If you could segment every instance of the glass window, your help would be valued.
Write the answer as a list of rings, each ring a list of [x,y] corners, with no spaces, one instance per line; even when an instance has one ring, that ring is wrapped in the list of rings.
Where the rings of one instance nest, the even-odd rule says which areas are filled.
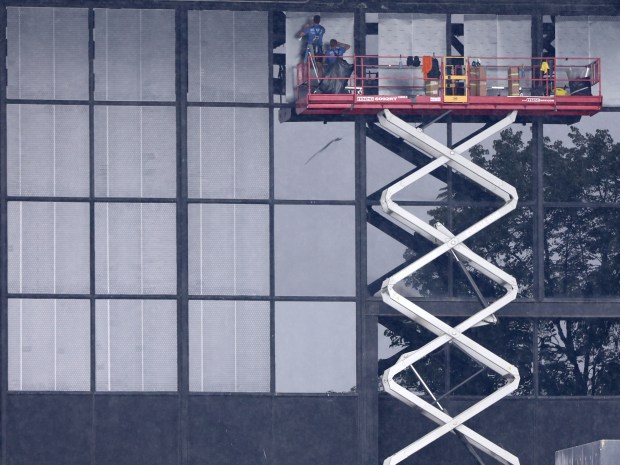
[[[352,200],[355,196],[355,156],[354,127],[353,123],[330,123],[325,125],[321,122],[309,122],[295,123],[274,123],[275,181],[275,197],[282,199],[291,199]]]
[[[281,295],[324,296],[355,296],[355,245],[354,206],[277,205],[275,212],[275,276],[276,294]]]
[[[620,296],[620,243],[619,239],[620,223],[620,208],[547,208],[545,212],[545,292],[547,296],[578,297]]]
[[[9,390],[22,391],[88,391],[90,387],[90,305],[88,300],[62,300],[8,299],[8,358]]]
[[[404,264],[405,260],[405,255],[408,249],[405,245],[381,230],[380,228],[390,220],[381,218],[382,224],[377,224],[377,220],[373,219],[367,226],[367,278],[369,290],[372,294],[378,295],[383,281],[387,276],[395,273],[398,267]],[[410,234],[403,231],[403,234]],[[396,231],[400,232],[397,228]]]
[[[520,202],[532,201],[532,171],[533,149],[531,135],[531,125],[527,124],[524,130],[519,126],[514,126],[506,129],[492,137],[473,147],[464,155],[477,165],[516,188]],[[455,173],[453,180],[454,199],[461,201],[496,201],[501,200],[495,195],[490,193],[472,181]],[[453,139],[457,142],[461,136],[466,137],[470,132],[463,134],[456,134],[460,125],[454,124],[455,132]],[[472,133],[475,128],[471,128]]]
[[[89,215],[89,203],[51,202],[8,202],[8,281],[9,291],[15,293],[56,293],[60,294],[89,293],[90,289],[89,272],[90,268]]]
[[[97,106],[95,110],[95,192],[97,196],[116,197],[176,197],[176,140],[175,107]]]
[[[201,392],[270,392],[270,302],[230,301],[201,301],[189,302],[189,336],[190,390]]]
[[[429,163],[433,159],[423,154],[393,135],[375,126],[368,131],[371,135],[367,140],[367,191],[374,199],[379,199],[382,191],[396,181],[424,164]],[[437,169],[401,191],[393,197],[397,200],[420,201],[429,201],[446,200],[445,194],[446,184],[446,169]]]
[[[356,322],[355,303],[349,302],[277,302],[275,318],[275,340],[276,392],[351,392],[356,390]]]
[[[176,294],[177,285],[176,268],[176,209],[174,204],[146,203],[100,203],[95,206],[96,291],[100,294]]]
[[[188,100],[210,102],[268,102],[268,77],[269,72],[268,61],[268,13],[255,11],[190,11],[188,19],[189,26],[189,50],[188,65],[189,79]]]
[[[177,391],[177,303],[173,300],[100,300],[96,302],[96,390],[101,391]]]
[[[89,76],[88,45],[89,38],[88,25],[88,10],[84,8],[46,8],[12,7],[7,9],[7,70],[8,74],[7,97],[22,99],[64,99],[69,100],[88,99]]]
[[[135,9],[95,9],[95,100],[162,101],[175,101],[175,10]]]
[[[569,127],[545,126],[545,138],[544,157],[544,197],[546,201],[614,203],[620,202],[620,186],[618,182],[620,175],[620,132],[617,128],[619,120],[616,113],[603,113],[590,118],[583,118],[581,122]]]
[[[19,196],[80,196],[87,197],[89,193],[89,157],[88,106],[16,105],[7,105],[8,194]]]
[[[534,281],[532,265],[533,259],[533,211],[528,208],[518,208],[482,230],[466,241],[466,245],[479,255],[483,257],[502,270],[516,278],[519,289],[518,298],[532,298]],[[499,208],[499,206],[492,208],[457,207],[452,210],[452,215],[455,232],[460,232]],[[505,294],[506,290],[490,279],[467,267],[484,296],[489,299],[499,297]],[[454,263],[455,291],[458,295],[467,295],[474,296],[473,290],[460,266]]]
[[[255,108],[203,108],[189,107],[188,112],[188,184],[189,196],[193,198],[218,198],[261,199],[269,197],[269,114],[267,109]]]
[[[191,204],[189,208],[189,294],[242,295],[269,295],[270,280],[269,209],[268,205],[221,205],[215,204],[201,205]]]
[[[473,328],[467,331],[466,335],[510,364],[517,367],[521,379],[518,387],[511,395],[524,396],[533,395],[533,352],[533,326],[531,320],[519,319],[506,319],[499,316],[497,325],[489,325]],[[497,373],[478,364],[457,347],[450,346],[450,388],[454,395],[488,395],[505,385],[506,381]],[[448,323],[452,326],[457,326],[458,321],[454,319]]]
[[[620,323],[616,320],[593,319],[583,320],[551,319],[553,320],[539,320],[539,338],[538,342],[539,358],[539,387],[541,395],[620,395],[620,352],[619,348],[620,330]]]
[[[435,335],[411,320],[397,317],[379,317],[378,332],[378,374],[379,389],[384,390],[380,379],[385,371],[396,363],[403,354],[415,351],[434,339]],[[395,377],[397,383],[418,395],[428,395],[427,387],[433,395],[438,397],[446,391],[446,361],[445,348],[442,347],[414,364],[412,369],[404,370]]]
[[[387,235],[405,246],[402,250],[402,265],[412,263],[436,248],[434,244],[421,236],[413,233],[401,223],[397,222],[383,213],[380,207],[373,207],[368,222],[382,231],[368,237],[368,249],[369,256],[381,256],[383,261],[388,254],[395,254],[398,249],[396,243],[383,236]],[[419,270],[402,280],[395,286],[395,290],[402,295],[411,297],[432,296],[445,296],[449,294],[449,263],[448,255],[444,254],[423,267]],[[403,206],[404,209],[424,221],[431,222],[434,212],[441,211],[441,207],[429,206]],[[399,270],[387,268],[383,271],[383,275],[392,274]],[[390,242],[389,250],[385,247]]]

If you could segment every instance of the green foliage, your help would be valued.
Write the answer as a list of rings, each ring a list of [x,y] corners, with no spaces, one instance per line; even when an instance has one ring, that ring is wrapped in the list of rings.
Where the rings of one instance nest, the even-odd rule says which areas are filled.
[[[575,127],[570,127],[570,144],[544,138],[542,182],[544,202],[563,202],[549,206],[544,211],[544,236],[539,243],[542,248],[546,296],[575,297],[620,296],[620,144],[615,143],[607,130],[596,130],[594,134],[582,133]],[[549,395],[574,394],[587,395],[620,394],[619,322],[606,320],[571,321],[556,320],[539,323],[540,392]],[[466,243],[470,248],[516,278],[520,288],[519,297],[534,298],[534,217],[532,208],[519,208],[473,237]],[[534,164],[538,162],[531,142],[523,142],[522,132],[506,129],[494,143],[492,151],[476,145],[469,151],[473,162],[516,187],[521,202],[534,201]],[[452,193],[453,204],[430,209],[431,223],[441,222],[456,234],[497,208],[497,199],[473,183],[461,182],[461,190]],[[499,327],[504,344],[491,340],[487,342],[526,371],[531,371],[527,355],[531,346],[528,333],[529,321]],[[445,295],[448,286],[450,257],[444,256],[406,279],[405,283],[422,296]],[[424,343],[419,329],[401,332],[392,329],[385,332],[394,345],[413,350]],[[505,292],[486,278],[473,274],[484,296],[492,300]],[[475,296],[459,270],[453,262],[454,294]],[[442,386],[444,375],[435,362],[426,362],[431,385],[438,389]],[[462,393],[480,393],[498,382],[487,375],[470,388],[463,387]],[[453,362],[457,371],[462,370],[466,379],[469,368],[456,358]],[[531,392],[531,378],[524,377],[523,394]],[[410,260],[421,256],[414,250],[407,250],[403,258]],[[444,190],[438,200],[448,200],[448,190]],[[414,379],[402,379],[406,385],[414,386]],[[458,205],[463,199],[479,205]],[[479,328],[481,337],[489,328]]]

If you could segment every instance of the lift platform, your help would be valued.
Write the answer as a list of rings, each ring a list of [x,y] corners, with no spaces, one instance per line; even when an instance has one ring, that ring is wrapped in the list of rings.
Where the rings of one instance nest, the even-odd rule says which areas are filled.
[[[310,56],[308,62],[297,66],[296,100],[295,107],[299,122],[317,116],[338,119],[360,115],[376,115],[377,127],[414,148],[423,160],[416,164],[416,170],[396,180],[382,191],[381,206],[392,225],[429,241],[433,246],[416,260],[387,274],[381,285],[381,295],[384,302],[435,335],[434,339],[413,351],[404,354],[382,374],[384,391],[416,410],[437,424],[436,428],[384,459],[383,465],[397,465],[446,434],[453,433],[464,443],[480,465],[485,465],[478,452],[486,454],[505,465],[520,465],[517,457],[464,424],[514,391],[519,386],[520,376],[516,367],[484,347],[465,334],[471,328],[495,323],[495,313],[515,299],[518,291],[516,279],[467,247],[465,241],[514,210],[518,200],[517,189],[462,156],[467,150],[517,121],[522,122],[532,118],[553,119],[557,122],[596,114],[602,107],[601,63],[598,58],[523,57],[519,58],[479,57],[379,57],[359,56],[351,57],[353,67],[342,66],[342,74]],[[431,224],[397,203],[396,194],[424,177],[446,168],[499,198],[501,206],[462,231],[453,232],[440,223]],[[453,417],[442,407],[415,368],[415,364],[447,344],[460,350],[484,370],[492,370],[505,382],[494,391]],[[466,274],[483,308],[453,327],[399,292],[398,284],[444,254],[450,254]],[[476,117],[487,124],[452,148],[425,134],[424,129],[447,116]],[[482,295],[468,269],[492,281],[505,293],[489,303]],[[431,401],[399,384],[399,373],[409,369],[413,371],[430,397]],[[413,115],[431,120],[416,127],[407,122]]]
[[[301,115],[374,115],[381,110],[388,109],[399,116],[414,115],[437,116],[447,112],[454,116],[504,116],[511,111],[518,110],[520,118],[554,116],[591,116],[602,109],[601,63],[599,58],[525,57],[429,57],[440,71],[432,73],[420,66],[412,66],[420,60],[399,56],[355,56],[344,58],[354,66],[350,77],[331,77],[326,75],[309,61],[298,65],[296,76],[296,114]],[[331,80],[343,80],[343,93],[326,93],[321,89]]]

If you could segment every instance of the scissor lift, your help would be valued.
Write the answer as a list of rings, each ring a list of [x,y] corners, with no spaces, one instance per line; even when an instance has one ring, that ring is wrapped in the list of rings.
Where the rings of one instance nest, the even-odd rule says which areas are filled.
[[[440,426],[395,454],[385,459],[384,465],[395,465],[445,434],[454,431],[467,443],[507,465],[519,465],[518,458],[462,424],[515,390],[519,383],[519,373],[515,366],[502,359],[466,336],[464,332],[473,327],[489,322],[496,312],[514,299],[517,293],[517,284],[515,279],[469,249],[463,242],[514,209],[518,200],[516,189],[473,163],[460,154],[513,123],[518,115],[515,111],[466,142],[453,149],[442,144],[395,116],[388,110],[383,110],[378,116],[380,126],[397,136],[435,160],[384,190],[381,199],[382,208],[390,217],[434,243],[437,247],[384,281],[381,291],[383,301],[437,336],[434,340],[415,351],[403,354],[395,365],[385,371],[382,380],[385,391],[405,403],[417,409]],[[452,327],[397,292],[394,287],[404,279],[447,252],[453,252],[460,260],[505,288],[507,293],[458,325]],[[454,417],[449,416],[445,411],[411,392],[397,383],[394,378],[403,371],[413,367],[415,363],[449,342],[458,348],[479,364],[496,372],[506,380],[506,384],[495,392]],[[504,202],[503,206],[458,234],[454,235],[441,224],[430,225],[396,203],[393,198],[397,193],[442,166],[446,166],[496,195]]]
[[[297,121],[307,115],[331,115],[336,118],[354,115],[377,115],[379,127],[428,156],[430,160],[408,176],[397,180],[382,192],[381,205],[385,213],[397,223],[431,242],[435,247],[416,260],[385,279],[382,284],[381,295],[385,303],[436,335],[435,339],[416,350],[402,355],[396,363],[384,372],[382,382],[386,392],[417,410],[436,423],[438,427],[384,460],[384,465],[396,465],[447,433],[454,433],[464,442],[479,464],[484,464],[475,449],[489,455],[505,465],[519,465],[519,458],[467,427],[465,422],[511,393],[518,387],[520,378],[517,368],[465,335],[466,331],[474,327],[496,322],[495,313],[516,298],[518,287],[514,278],[468,248],[463,242],[516,208],[518,197],[516,189],[464,157],[463,153],[516,121],[523,122],[534,118],[580,117],[597,113],[602,107],[600,60],[588,58],[496,58],[438,57],[442,72],[440,77],[429,78],[402,64],[402,57],[353,57],[354,69],[352,77],[340,78],[312,77],[309,73],[310,66],[299,66],[296,102]],[[393,198],[396,194],[434,171],[447,167],[502,200],[502,206],[456,235],[441,224],[430,224],[399,205]],[[451,416],[439,403],[415,368],[416,363],[448,343],[462,351],[476,363],[499,374],[506,382],[503,386],[457,415]],[[453,327],[396,291],[396,285],[445,253],[450,253],[465,272],[484,308]],[[402,118],[420,116],[426,120],[425,127],[448,115],[472,117],[488,124],[464,142],[452,149],[424,133],[422,126],[414,127]],[[490,303],[482,296],[468,271],[467,265],[505,289],[504,295]],[[428,401],[397,383],[396,377],[406,369],[412,369],[433,401]],[[346,94],[321,94],[313,80],[347,79]],[[548,65],[552,72],[541,73],[543,61]]]

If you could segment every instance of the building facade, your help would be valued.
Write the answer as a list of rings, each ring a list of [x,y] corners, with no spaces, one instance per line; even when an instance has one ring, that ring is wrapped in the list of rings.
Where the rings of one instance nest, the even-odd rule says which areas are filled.
[[[518,278],[519,298],[498,314],[499,324],[473,329],[470,336],[520,368],[521,384],[516,392],[467,424],[516,455],[524,465],[552,465],[556,450],[620,434],[620,248],[620,86],[614,80],[620,61],[613,45],[620,40],[620,9],[616,2],[487,2],[459,6],[450,2],[302,2],[120,1],[92,2],[10,0],[0,8],[1,52],[7,64],[0,71],[0,268],[2,359],[1,388],[2,464],[163,464],[374,465],[432,429],[431,422],[381,391],[379,376],[393,359],[428,342],[430,335],[381,302],[379,292],[383,278],[429,249],[423,240],[397,232],[379,210],[381,188],[416,168],[409,146],[377,132],[373,116],[307,117],[291,115],[300,44],[294,37],[308,18],[320,13],[328,35],[351,45],[350,55],[411,55],[424,42],[424,53],[473,56],[577,56],[602,59],[604,111],[568,126],[536,118],[512,126],[489,143],[470,150],[469,157],[517,188],[520,199],[518,209],[467,245]],[[495,200],[448,172],[402,194],[402,205],[458,230],[493,209]],[[448,346],[430,357],[418,370],[446,409],[457,413],[486,395],[500,382]],[[456,262],[447,255],[433,268],[405,281],[402,291],[441,318],[458,322],[481,306]],[[449,434],[404,463],[476,463],[458,439]],[[484,119],[451,120],[449,115],[426,130],[450,147],[485,124]],[[497,296],[495,287],[478,279],[478,286],[488,300]],[[418,379],[404,376],[401,383],[423,393]]]

